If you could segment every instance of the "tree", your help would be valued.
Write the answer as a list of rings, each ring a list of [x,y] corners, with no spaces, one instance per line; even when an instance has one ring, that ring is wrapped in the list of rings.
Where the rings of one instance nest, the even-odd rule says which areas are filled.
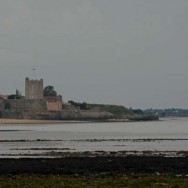
[[[87,103],[85,102],[79,103],[72,101],[74,100],[70,100],[67,102],[76,107],[78,107],[82,110],[88,110]]]
[[[21,99],[22,97],[22,96],[20,91],[16,89],[16,94],[12,94],[8,96],[8,99]]]
[[[53,86],[46,86],[43,91],[43,95],[46,96],[57,96],[57,92],[55,91]]]
[[[10,94],[12,95],[9,95],[7,99],[17,99],[15,94]]]

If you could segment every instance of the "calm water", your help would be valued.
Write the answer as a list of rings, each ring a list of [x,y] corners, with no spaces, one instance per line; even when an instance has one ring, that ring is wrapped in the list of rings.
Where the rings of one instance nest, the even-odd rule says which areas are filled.
[[[126,151],[143,151],[147,150],[154,151],[182,151],[180,150],[188,151],[188,118],[170,118],[166,119],[161,119],[161,121],[147,122],[134,122],[112,123],[77,123],[55,124],[34,124],[24,125],[19,124],[11,125],[13,124],[0,125],[0,155],[5,154],[36,153],[40,153],[48,151],[68,151],[72,152],[79,151]]]

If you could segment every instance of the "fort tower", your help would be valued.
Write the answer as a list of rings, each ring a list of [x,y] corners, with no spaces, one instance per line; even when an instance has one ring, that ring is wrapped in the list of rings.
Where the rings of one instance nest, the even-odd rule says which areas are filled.
[[[27,76],[25,79],[25,99],[43,99],[43,79],[37,80],[30,80]]]

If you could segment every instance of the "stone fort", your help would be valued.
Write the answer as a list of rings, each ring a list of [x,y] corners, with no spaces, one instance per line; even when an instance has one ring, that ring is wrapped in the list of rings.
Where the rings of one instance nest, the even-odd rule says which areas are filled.
[[[78,108],[68,103],[63,103],[62,100],[62,95],[56,96],[43,97],[43,79],[37,80],[30,80],[27,76],[25,79],[25,97],[24,97],[20,99],[0,99],[0,117],[14,119],[54,119],[58,120],[69,119],[106,119],[111,118],[112,114],[107,112],[95,110],[81,110]]]

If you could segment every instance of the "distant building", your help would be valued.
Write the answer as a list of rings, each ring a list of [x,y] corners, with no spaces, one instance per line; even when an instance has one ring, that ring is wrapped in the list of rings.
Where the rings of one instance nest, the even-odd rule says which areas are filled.
[[[43,99],[43,79],[37,80],[31,80],[27,77],[26,79],[25,77],[25,99]]]

